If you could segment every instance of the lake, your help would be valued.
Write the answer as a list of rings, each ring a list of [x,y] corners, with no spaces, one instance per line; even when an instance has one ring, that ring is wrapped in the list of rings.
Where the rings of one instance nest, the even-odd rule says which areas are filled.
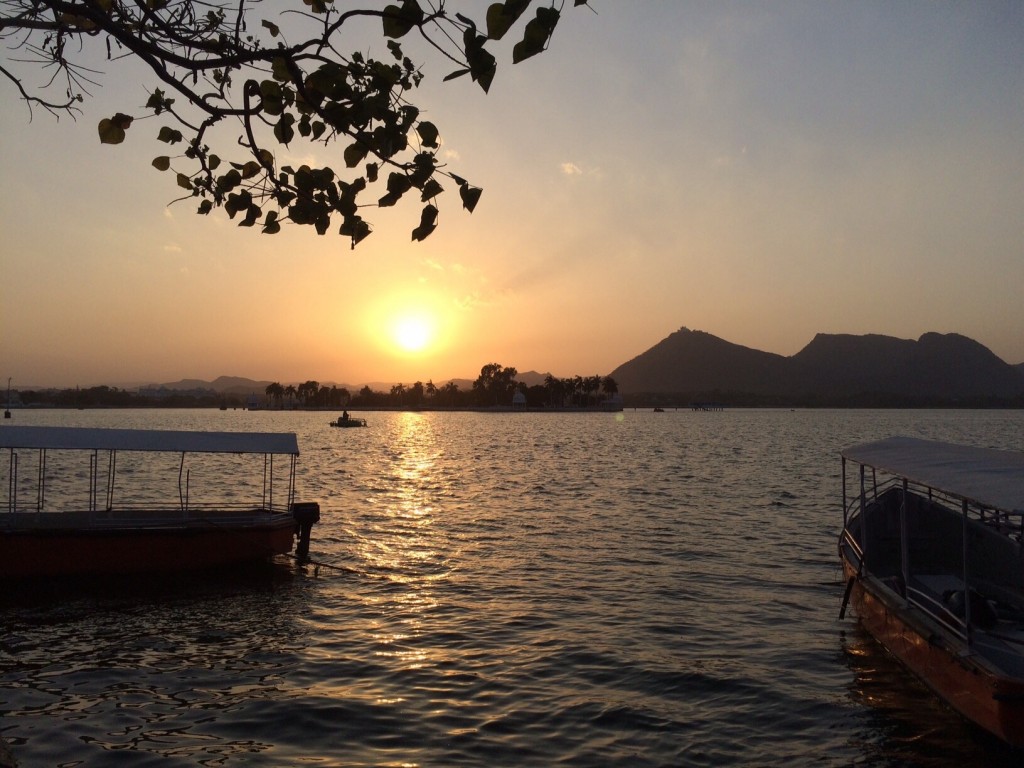
[[[0,600],[0,731],[23,768],[39,766],[854,766],[1018,766],[1020,759],[948,710],[876,645],[852,617],[837,619],[844,586],[836,552],[841,517],[839,449],[894,433],[1019,450],[1024,413],[1016,411],[757,410],[590,413],[352,413],[370,421],[366,429],[331,429],[336,413],[187,410],[14,411],[13,423],[176,429],[295,431],[300,438],[299,500],[320,501],[322,520],[314,529],[309,567],[283,559],[270,568],[202,578],[3,585]]]

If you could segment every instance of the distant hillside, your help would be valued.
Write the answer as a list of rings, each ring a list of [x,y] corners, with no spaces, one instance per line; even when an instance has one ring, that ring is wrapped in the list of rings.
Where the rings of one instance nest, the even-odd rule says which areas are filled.
[[[242,377],[221,376],[212,381],[193,379],[183,379],[179,381],[150,386],[161,387],[171,390],[184,390],[188,391],[206,389],[214,390],[219,393],[246,395],[252,393],[264,393],[271,381],[257,381]]]
[[[548,375],[531,370],[526,372],[519,372],[516,377],[516,380],[523,383],[528,387],[543,385]],[[471,387],[472,382],[470,382]]]
[[[185,391],[212,390],[218,393],[245,395],[252,393],[263,394],[272,381],[258,381],[241,377],[220,376],[212,381],[193,379],[183,379],[175,382],[147,385],[151,387]],[[366,384],[355,385],[347,384],[335,385],[340,388],[344,388],[355,394],[365,386],[369,386],[374,391],[389,392],[394,383],[382,382],[370,382]],[[543,384],[547,375],[534,371],[518,373],[517,380],[523,382],[528,386]],[[473,379],[452,379],[461,390],[471,390],[473,383]],[[439,387],[446,384],[449,380],[434,383]],[[320,382],[330,387],[334,382]],[[416,382],[402,382],[409,386]]]
[[[911,404],[1003,401],[1024,398],[1024,377],[1019,367],[1007,364],[982,345],[959,334],[926,333],[916,341],[878,335],[818,334],[804,349],[790,358],[732,344],[705,332],[682,328],[639,356],[616,368],[611,374],[626,397],[643,395],[672,396],[684,402],[688,399],[797,404]]]
[[[783,394],[791,388],[786,357],[730,343],[702,331],[693,331],[683,328],[639,356],[615,369],[611,374],[622,393],[695,393],[715,391],[736,391]]]
[[[866,392],[881,392],[918,397],[947,399],[1010,398],[1020,395],[1024,389],[1024,381],[1019,370],[1003,361],[981,344],[958,334],[925,333],[916,341],[880,336],[819,335],[792,359],[799,369],[809,391],[834,395],[851,395]]]

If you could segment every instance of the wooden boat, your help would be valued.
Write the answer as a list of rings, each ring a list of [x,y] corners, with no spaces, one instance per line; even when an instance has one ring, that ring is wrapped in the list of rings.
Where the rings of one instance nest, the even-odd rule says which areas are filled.
[[[862,623],[877,640],[962,715],[1014,747],[1024,747],[1024,543],[1021,536],[1024,513],[1024,453],[974,448],[899,436],[842,450],[844,525],[838,551],[847,582],[840,618],[851,601]]]
[[[205,432],[8,426],[0,428],[0,452],[7,453],[0,465],[7,505],[0,509],[0,577],[96,575],[194,570],[262,560],[290,552],[297,534],[300,559],[308,553],[309,529],[319,518],[319,504],[295,502],[297,439],[292,433]]]
[[[344,415],[329,423],[331,427],[347,428],[360,427],[367,427],[367,420],[364,418],[358,418]]]

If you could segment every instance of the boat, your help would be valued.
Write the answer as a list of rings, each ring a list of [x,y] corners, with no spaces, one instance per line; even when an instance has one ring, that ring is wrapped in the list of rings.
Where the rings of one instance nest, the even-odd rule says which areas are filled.
[[[329,423],[331,427],[345,428],[362,427],[367,427],[367,420],[364,418],[356,418],[344,413],[341,417]]]
[[[202,570],[266,560],[290,553],[294,543],[300,561],[308,557],[310,527],[319,520],[319,503],[295,501],[298,443],[294,433],[213,432],[26,426],[0,427],[0,471],[7,502],[0,510],[0,578],[56,577]]]
[[[850,603],[867,631],[948,704],[973,723],[1016,748],[1024,747],[1024,543],[1021,524],[1024,517],[1024,453],[972,447],[907,437],[894,437],[842,449],[843,525],[837,548],[846,580],[840,619]]]

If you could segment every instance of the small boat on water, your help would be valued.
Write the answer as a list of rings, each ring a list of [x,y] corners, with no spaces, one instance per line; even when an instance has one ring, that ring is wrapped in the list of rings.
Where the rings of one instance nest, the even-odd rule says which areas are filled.
[[[887,649],[960,714],[1014,747],[1024,747],[1024,543],[1021,524],[1024,517],[1024,453],[983,449],[906,437],[896,437],[847,448],[841,452],[844,519],[838,550],[847,583],[840,618],[851,602],[862,624]]]
[[[364,418],[358,418],[350,416],[347,412],[337,419],[329,423],[331,427],[345,428],[362,427],[367,427],[367,420]]]
[[[298,535],[297,556],[307,557],[310,527],[319,520],[319,504],[295,502],[295,483],[298,448],[295,433],[207,432],[23,426],[0,427],[0,472],[7,503],[0,511],[0,578],[93,575],[197,570],[263,560],[290,552]]]

